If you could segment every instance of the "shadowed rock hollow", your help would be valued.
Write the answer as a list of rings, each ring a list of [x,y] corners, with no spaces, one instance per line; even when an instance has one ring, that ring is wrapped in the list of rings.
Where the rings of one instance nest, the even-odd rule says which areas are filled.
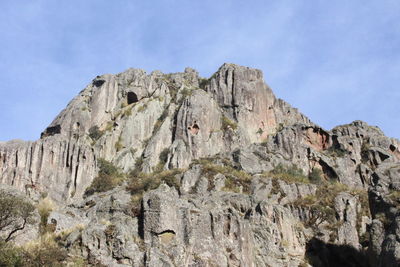
[[[35,142],[12,141],[0,144],[0,182],[24,193],[33,201],[40,202],[45,193],[56,205],[44,223],[51,226],[51,233],[68,255],[64,263],[73,255],[84,259],[88,265],[131,266],[397,266],[400,258],[399,232],[400,144],[398,140],[386,137],[378,128],[359,121],[337,127],[329,131],[321,128],[281,99],[277,99],[264,81],[262,71],[232,64],[225,64],[208,79],[201,78],[195,70],[188,68],[182,73],[163,74],[157,70],[149,74],[139,69],[131,69],[119,74],[98,76],[69,103]],[[19,244],[25,243],[27,234],[20,232],[15,241]],[[39,226],[34,224],[30,229],[30,237],[34,233],[39,236]]]

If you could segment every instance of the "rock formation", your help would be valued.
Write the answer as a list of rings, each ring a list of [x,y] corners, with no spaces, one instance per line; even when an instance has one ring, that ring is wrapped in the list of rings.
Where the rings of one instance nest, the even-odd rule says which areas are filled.
[[[56,203],[58,208],[53,210],[44,223],[53,226],[51,232],[58,237],[59,245],[71,255],[76,255],[94,266],[226,266],[398,266],[400,262],[400,141],[385,136],[378,128],[359,121],[337,127],[329,131],[321,128],[281,99],[277,99],[264,80],[260,70],[225,63],[210,79],[201,78],[195,70],[188,68],[182,73],[164,74],[156,70],[150,74],[138,69],[131,69],[119,74],[98,76],[78,94],[43,132],[40,139],[34,142],[12,141],[0,143],[0,182],[24,193],[33,201],[40,201],[46,195]],[[88,195],[87,187],[104,184],[100,178],[115,181],[112,187]],[[103,173],[100,162],[108,162],[114,171]]]

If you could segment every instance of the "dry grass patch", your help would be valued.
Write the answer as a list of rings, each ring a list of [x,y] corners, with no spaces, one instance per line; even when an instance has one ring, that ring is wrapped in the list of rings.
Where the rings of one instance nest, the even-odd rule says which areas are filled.
[[[41,199],[37,205],[37,207],[40,217],[39,231],[41,234],[45,234],[47,232],[52,232],[55,230],[52,226],[47,224],[48,218],[50,214],[54,209],[55,211],[56,206],[52,200],[48,197]]]

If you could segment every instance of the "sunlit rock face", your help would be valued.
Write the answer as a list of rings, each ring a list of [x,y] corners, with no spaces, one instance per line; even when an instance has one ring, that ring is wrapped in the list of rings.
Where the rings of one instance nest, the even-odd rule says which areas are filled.
[[[207,80],[190,67],[181,73],[164,74],[156,70],[149,74],[139,69],[131,69],[116,75],[108,74],[96,77],[85,89],[81,91],[42,133],[40,139],[34,142],[12,141],[0,143],[0,182],[24,193],[34,201],[39,201],[45,194],[59,206],[46,219],[56,233],[67,233],[61,243],[69,254],[76,254],[87,260],[87,265],[124,266],[381,266],[398,266],[400,257],[400,219],[399,215],[400,179],[400,141],[386,137],[378,128],[359,121],[337,127],[329,131],[321,128],[283,100],[277,99],[264,81],[261,70],[225,63]],[[117,167],[121,181],[112,187],[89,196],[85,191],[102,174],[100,159]]]

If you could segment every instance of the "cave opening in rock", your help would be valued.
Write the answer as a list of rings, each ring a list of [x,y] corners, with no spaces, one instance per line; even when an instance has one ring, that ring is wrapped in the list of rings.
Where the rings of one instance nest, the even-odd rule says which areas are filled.
[[[389,147],[389,148],[393,153],[396,149],[396,147],[395,146],[391,144]]]
[[[138,102],[138,98],[136,94],[133,92],[128,92],[127,97],[127,101],[128,105],[131,104]]]
[[[61,132],[61,126],[59,125],[54,125],[56,126],[47,127],[45,131],[41,133],[41,138],[47,137],[48,136],[52,136],[56,134],[60,134]]]
[[[93,85],[97,87],[101,87],[105,82],[105,80],[94,80],[93,83]]]

